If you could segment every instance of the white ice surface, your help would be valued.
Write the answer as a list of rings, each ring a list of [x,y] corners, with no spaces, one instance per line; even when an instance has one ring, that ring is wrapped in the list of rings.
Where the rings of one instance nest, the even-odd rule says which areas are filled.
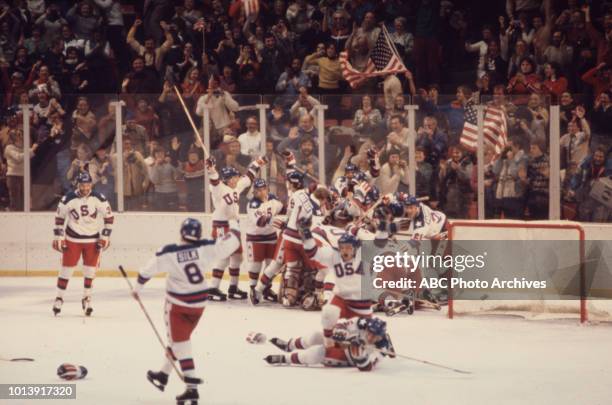
[[[428,404],[612,404],[612,328],[608,326],[580,326],[575,322],[532,322],[515,319],[482,319],[466,318],[447,320],[443,313],[425,312],[386,318],[397,352],[472,371],[472,375],[463,375],[402,359],[384,360],[374,372],[362,373],[354,369],[343,369],[269,366],[261,360],[266,354],[279,352],[270,344],[250,345],[244,339],[250,331],[260,331],[268,336],[295,337],[318,329],[320,313],[281,309],[278,305],[254,308],[245,302],[210,303],[192,338],[196,369],[205,382],[200,388],[201,404],[296,405],[327,405],[338,404],[373,405],[394,403],[423,405]],[[34,363],[0,362],[0,383],[61,383],[55,372],[58,365],[68,362],[86,366],[90,372],[87,378],[77,382],[77,401],[16,401],[0,400],[0,404],[48,403],[83,404],[174,404],[174,397],[184,389],[174,374],[164,394],[158,391],[145,380],[147,369],[158,369],[162,361],[162,351],[138,305],[128,294],[125,282],[122,278],[96,279],[94,286],[94,314],[86,319],[81,310],[82,278],[72,278],[61,315],[53,318],[51,307],[55,292],[55,278],[0,278],[0,357],[33,357]],[[163,335],[163,279],[153,279],[143,293],[145,304]]]

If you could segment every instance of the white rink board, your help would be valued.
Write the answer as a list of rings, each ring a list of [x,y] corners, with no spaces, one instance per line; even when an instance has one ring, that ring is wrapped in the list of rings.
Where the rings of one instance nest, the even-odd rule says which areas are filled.
[[[115,213],[115,223],[110,248],[102,254],[101,270],[115,270],[121,263],[126,269],[135,270],[142,266],[160,246],[178,241],[180,223],[190,214],[182,213]],[[59,254],[51,248],[53,237],[54,213],[1,213],[0,218],[0,272],[22,272],[57,271],[59,264]],[[604,224],[582,224],[585,230],[587,240],[612,240],[612,225]],[[192,215],[203,222],[205,237],[210,234],[211,215],[206,214]]]

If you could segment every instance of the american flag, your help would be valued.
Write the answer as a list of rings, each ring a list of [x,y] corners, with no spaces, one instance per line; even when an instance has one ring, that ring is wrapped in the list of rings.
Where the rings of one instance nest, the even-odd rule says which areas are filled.
[[[257,15],[259,11],[259,0],[243,0],[243,3],[245,14],[248,18],[251,14]]]
[[[492,106],[485,107],[484,122],[484,143],[493,147],[498,155],[507,144],[507,123],[504,111],[500,108]],[[478,131],[477,115],[474,101],[470,100],[465,107],[464,120],[464,126],[460,138],[460,143],[468,150],[473,152],[477,150]]]
[[[365,69],[362,71],[353,68],[349,60],[349,56],[347,51],[341,52],[339,56],[343,76],[349,83],[352,88],[355,88],[362,84],[367,78],[405,72],[407,70],[402,61],[393,47],[384,27],[383,27],[372,50]]]

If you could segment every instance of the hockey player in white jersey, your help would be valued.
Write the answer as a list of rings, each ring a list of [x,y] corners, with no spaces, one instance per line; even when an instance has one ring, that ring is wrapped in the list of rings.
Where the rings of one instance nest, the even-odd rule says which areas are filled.
[[[176,397],[178,405],[191,401],[192,405],[196,404],[199,397],[197,386],[203,381],[196,376],[190,338],[202,315],[210,289],[207,285],[205,274],[213,261],[225,259],[240,246],[240,240],[237,221],[233,220],[229,223],[230,230],[215,240],[201,240],[202,227],[200,221],[188,217],[183,223],[180,230],[181,242],[164,246],[140,271],[133,295],[137,298],[146,282],[158,273],[167,272],[166,289],[165,321],[167,327],[168,349],[160,372],[148,371],[147,379],[160,390],[164,391],[172,366],[172,362],[178,360],[186,385],[185,393]]]
[[[380,166],[378,153],[376,149],[373,147],[367,150],[367,155],[369,167],[369,170],[365,172],[361,172],[355,164],[351,163],[347,163],[344,170],[344,175],[337,177],[333,183],[334,188],[339,192],[340,196],[346,197],[353,193],[354,186],[361,181],[365,181],[369,184],[373,183],[380,173]]]
[[[110,205],[105,196],[92,190],[92,178],[88,172],[81,172],[77,178],[78,188],[64,196],[58,205],[55,220],[53,248],[62,253],[62,266],[57,281],[57,293],[52,309],[55,315],[61,312],[64,294],[71,276],[81,257],[83,258],[84,292],[82,303],[82,307],[86,316],[90,316],[93,310],[91,303],[92,285],[96,270],[99,265],[100,251],[108,248],[114,219]]]
[[[446,214],[432,209],[423,203],[418,201],[416,197],[407,195],[403,193],[397,193],[396,201],[404,207],[402,215],[392,215],[397,218],[394,222],[397,222],[406,219],[410,220],[410,224],[407,228],[407,232],[411,235],[411,239],[416,240],[426,239],[433,240],[439,240],[446,239],[447,225]]]
[[[395,357],[395,352],[384,321],[379,318],[355,317],[348,319],[341,319],[337,321],[333,328],[331,335],[332,346],[325,346],[323,333],[318,331],[307,337],[300,337],[286,342],[278,338],[273,338],[269,341],[283,351],[292,353],[288,355],[268,355],[264,359],[268,364],[307,365],[322,364],[329,367],[355,367],[362,371],[371,371],[383,356]]]
[[[325,280],[325,289],[334,291],[330,301],[323,306],[322,313],[322,320],[323,334],[325,338],[331,338],[333,327],[339,318],[350,318],[355,316],[370,317],[372,313],[372,302],[368,299],[364,299],[362,295],[362,277],[364,273],[364,268],[361,259],[361,242],[350,233],[346,233],[338,239],[338,250],[325,246],[317,246],[313,238],[308,223],[302,219],[299,224],[300,233],[303,237],[304,249],[316,268],[327,268],[328,275]],[[330,341],[326,342],[330,345],[334,343]]]
[[[258,293],[255,289],[263,265],[274,258],[277,241],[277,232],[272,223],[275,217],[283,211],[284,207],[282,203],[273,195],[269,193],[269,189],[267,183],[264,179],[256,179],[253,184],[253,197],[247,207],[246,239],[247,249],[247,262],[250,286],[250,298],[252,303],[257,304],[262,297],[271,301],[277,301],[276,293],[275,295],[269,286]]]
[[[259,158],[251,163],[246,174],[241,176],[237,170],[232,167],[223,167],[219,176],[216,169],[214,159],[208,158],[206,163],[209,174],[214,211],[212,217],[212,239],[220,238],[229,231],[229,220],[238,220],[239,208],[239,197],[242,192],[250,187],[261,166],[265,164],[265,159]],[[242,259],[242,247],[238,246],[237,250],[229,257],[214,264],[211,285],[212,289],[210,293],[211,298],[224,301],[229,297],[233,299],[243,299],[247,298],[247,293],[238,288],[238,284]],[[229,264],[230,284],[227,295],[221,292],[219,288],[225,269]]]

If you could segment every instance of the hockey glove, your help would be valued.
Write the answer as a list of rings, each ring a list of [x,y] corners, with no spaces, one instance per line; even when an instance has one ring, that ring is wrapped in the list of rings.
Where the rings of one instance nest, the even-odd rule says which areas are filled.
[[[296,165],[296,161],[295,157],[293,153],[289,151],[284,151],[283,154],[285,161],[287,167],[292,167]]]
[[[263,167],[264,166],[268,163],[268,161],[267,157],[263,156],[261,156],[254,160],[254,164],[259,168]]]
[[[211,156],[205,160],[205,164],[207,169],[210,171],[215,169],[216,163],[216,159],[212,156]]]
[[[53,249],[61,253],[62,253],[67,249],[67,245],[65,240],[63,239],[55,239],[52,245]]]
[[[96,243],[96,249],[100,251],[105,250],[109,247],[110,243],[110,241],[106,239],[98,239],[98,240]]]

